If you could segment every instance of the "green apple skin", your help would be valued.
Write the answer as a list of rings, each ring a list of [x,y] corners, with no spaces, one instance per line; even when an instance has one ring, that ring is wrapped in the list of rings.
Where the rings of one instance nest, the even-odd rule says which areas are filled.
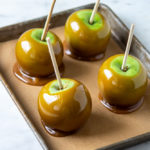
[[[111,57],[106,60],[102,65],[99,70],[98,77],[98,82],[100,94],[101,99],[103,104],[109,109],[110,109],[115,112],[115,109],[122,110],[127,110],[128,113],[137,109],[133,107],[135,106],[139,103],[141,104],[142,99],[146,90],[148,79],[146,70],[142,63],[136,58],[130,55],[128,57],[126,65],[128,66],[128,70],[125,72],[121,70],[121,66],[123,61],[124,54],[119,54]],[[111,109],[116,108],[113,110]]]
[[[92,11],[91,9],[87,9],[83,10],[80,10],[75,12],[69,16],[65,25],[65,42],[67,46],[71,53],[77,56],[85,58],[90,58],[98,56],[96,55],[104,54],[105,51],[107,47],[110,37],[111,33],[111,29],[109,24],[106,20],[101,14],[97,12],[94,18],[94,20],[93,24],[90,24],[89,22]]]
[[[38,109],[42,120],[47,127],[58,131],[66,132],[70,132],[76,130],[82,126],[87,120],[89,117],[91,113],[92,104],[90,95],[86,87],[81,83],[75,80],[66,78],[62,78],[61,80],[63,85],[63,89],[61,90],[59,89],[58,82],[57,80],[54,80],[45,85],[40,92],[38,100]]]

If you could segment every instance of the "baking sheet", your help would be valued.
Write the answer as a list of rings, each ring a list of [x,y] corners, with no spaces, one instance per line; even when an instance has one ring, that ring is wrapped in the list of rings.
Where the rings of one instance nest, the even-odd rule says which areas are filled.
[[[56,149],[55,144],[57,145],[53,140],[45,139],[46,138],[38,127],[34,118],[26,106],[23,101],[28,99],[29,96],[25,96],[26,98],[22,100],[21,95],[19,95],[16,86],[21,86],[22,89],[22,85],[14,84],[10,81],[11,79],[11,74],[5,74],[4,70],[12,69],[7,65],[13,63],[13,62],[7,60],[14,49],[15,41],[8,41],[9,40],[14,39],[20,36],[20,34],[29,29],[35,27],[43,27],[46,17],[47,16],[35,19],[0,28],[0,41],[3,43],[0,43],[0,78],[1,78],[4,85],[8,91],[18,108],[29,125],[44,149]],[[97,117],[94,117],[93,112],[89,121],[100,120],[102,121],[97,121],[98,124],[100,124],[97,133],[96,129],[90,129],[96,127],[94,123],[91,125],[85,125],[91,128],[89,129],[85,126],[82,130],[81,134],[84,133],[85,137],[91,139],[87,136],[94,136],[94,140],[96,138],[94,133],[102,134],[99,138],[99,144],[98,148],[105,150],[111,150],[122,149],[150,139],[150,132],[145,131],[141,129],[139,132],[135,132],[138,136],[134,137],[135,134],[131,135],[123,136],[120,140],[119,137],[111,140],[106,138],[107,134],[108,136],[107,129],[109,133],[114,127],[116,131],[117,130],[115,125],[110,124],[115,123],[112,118],[107,122],[107,114],[105,119],[105,111],[103,112],[103,107],[99,109],[102,114]],[[125,48],[128,35],[128,28],[124,24],[108,6],[104,4],[101,4],[99,11],[107,18],[111,25],[112,31],[112,38],[110,46],[116,44],[116,48],[119,49],[113,53],[108,52],[107,57],[114,53],[121,52],[118,47]],[[134,35],[131,47],[131,53],[135,56],[139,58],[143,63],[147,69],[150,78],[150,54],[148,50],[144,47],[138,39]],[[64,25],[67,18],[71,13],[77,10],[93,8],[94,7],[94,3],[79,7],[54,14],[51,21],[51,27],[58,27]],[[7,51],[4,41],[6,41],[10,44],[7,47],[11,53],[7,53],[8,56],[6,62],[7,63],[6,67],[3,71],[3,59],[1,59],[3,57],[1,54],[7,52]],[[86,149],[93,142],[88,140],[87,144],[85,143],[84,138],[80,138],[79,132],[76,137],[82,141],[85,147],[81,149]],[[87,74],[91,75],[92,68],[87,71],[81,70],[81,76],[84,72]],[[37,96],[32,96],[30,100],[30,104],[35,104],[33,109],[36,109],[36,104],[31,101]],[[70,63],[75,67],[79,67],[81,66],[76,62]],[[67,146],[67,149],[75,149],[77,148],[74,146],[69,147]],[[146,100],[150,99],[147,91]],[[138,128],[141,128],[140,125],[144,128],[144,125],[138,124]],[[147,110],[146,109],[142,113],[147,114],[148,117]],[[36,94],[40,87],[34,90],[37,91],[32,95]],[[146,102],[143,107],[149,107]],[[118,136],[113,131],[113,137]],[[73,137],[72,138],[68,138],[65,140],[71,140],[75,138]],[[71,141],[72,145],[79,145]],[[91,66],[93,67],[101,64],[103,60],[99,64]],[[79,73],[75,73],[75,75],[79,77]],[[139,115],[138,118],[139,119],[144,116]],[[106,137],[103,139],[103,134],[105,134]],[[56,29],[57,33],[61,29]],[[85,82],[84,77],[83,81],[87,84],[89,82]],[[75,72],[80,69],[76,68]],[[1,47],[3,50],[4,52],[1,51]],[[95,81],[95,87],[97,84]],[[26,90],[26,94],[29,94]],[[102,105],[99,102],[98,105]],[[134,118],[132,116],[128,118]],[[131,136],[133,138],[127,138]],[[63,34],[61,34],[63,39]],[[93,101],[95,104],[95,99]],[[111,144],[110,146],[106,144]],[[61,147],[57,149],[62,149]],[[67,58],[64,59],[67,61]],[[63,149],[66,149],[64,146]],[[9,43],[13,42],[13,44]],[[84,68],[84,66],[80,67]],[[149,86],[147,90],[149,90]],[[91,90],[95,92],[97,91]],[[120,118],[124,118],[124,116]],[[105,125],[108,123],[109,125]],[[106,126],[106,130],[104,127]],[[142,133],[147,132],[144,134]],[[107,140],[109,141],[102,141]],[[102,148],[100,147],[105,146]],[[123,130],[123,128],[120,129]],[[125,126],[126,128],[126,123]]]
[[[92,97],[93,106],[92,109],[92,113],[88,121],[83,128],[74,134],[66,137],[53,137],[48,134],[43,127],[41,123],[40,117],[38,113],[37,106],[37,102],[38,94],[41,88],[37,86],[33,86],[25,84],[16,78],[13,74],[13,66],[16,61],[14,52],[15,48],[16,40],[9,41],[0,43],[0,67],[2,75],[9,86],[12,90],[17,102],[25,112],[27,116],[39,134],[45,142],[48,148],[57,150],[61,149],[70,150],[70,149],[75,150],[88,150],[95,149],[135,136],[142,134],[150,130],[150,93],[150,80],[145,97],[145,101],[143,105],[139,110],[132,113],[123,115],[119,114],[115,114],[109,111],[103,107],[98,98],[98,94],[97,79],[98,70],[103,61],[109,57],[109,56],[123,52],[113,39],[111,39],[107,50],[105,58],[100,61],[93,62],[79,61],[71,58],[65,55],[63,62],[64,62],[65,66],[65,72],[63,77],[73,78],[82,81],[86,85],[89,90]],[[63,41],[64,39],[64,26],[52,29]]]

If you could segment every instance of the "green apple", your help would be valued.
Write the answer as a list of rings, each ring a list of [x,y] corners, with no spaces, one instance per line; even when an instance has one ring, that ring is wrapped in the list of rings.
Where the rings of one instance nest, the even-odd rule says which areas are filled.
[[[47,44],[46,40],[42,41],[41,39],[43,31],[44,30],[39,28],[37,29],[32,31],[31,36],[32,38],[38,42],[43,43],[41,44],[46,44],[47,46]],[[55,40],[55,37],[53,33],[49,31],[48,30],[46,38],[49,37],[51,42],[51,44],[53,44]]]
[[[63,89],[61,89],[61,93],[63,91],[69,90],[69,89],[74,87],[75,85],[75,83],[71,80],[66,79],[62,79],[61,81],[63,85]],[[57,80],[56,80],[53,82],[52,83],[49,89],[49,92],[52,94],[60,93],[60,90],[59,85]]]
[[[140,70],[140,62],[132,56],[128,56],[127,59],[126,64],[127,68],[126,71],[124,71],[121,69],[124,56],[119,56],[117,57],[113,60],[112,61],[110,65],[111,70],[112,69],[117,73],[123,76],[133,77],[133,76],[137,75]]]
[[[103,25],[102,18],[98,13],[95,14],[94,19],[92,24],[89,23],[90,18],[92,14],[92,11],[79,11],[77,14],[78,18],[81,19],[84,24],[89,28],[91,29],[89,30],[94,30],[92,31],[100,29]]]

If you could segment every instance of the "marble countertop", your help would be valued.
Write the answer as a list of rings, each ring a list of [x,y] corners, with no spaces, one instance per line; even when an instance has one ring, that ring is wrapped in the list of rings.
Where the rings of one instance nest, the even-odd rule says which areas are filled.
[[[0,131],[0,149],[5,150],[11,150],[9,149],[18,150],[23,150],[34,149],[38,150],[42,149],[32,132],[23,118],[14,104],[1,82],[0,83],[0,93],[1,99],[0,97],[1,102],[0,109],[0,120],[1,124]],[[148,50],[150,50],[150,41],[149,43],[150,35],[150,29],[149,31],[150,23],[150,11],[149,6],[150,0],[142,0],[144,1],[136,0],[102,0],[102,2],[108,5],[123,21],[129,28],[132,23],[136,24],[135,25],[135,34]],[[35,18],[43,16],[47,14],[49,10],[50,6],[50,0],[5,0],[1,0],[0,9],[0,27]],[[54,12],[56,12],[83,5],[89,3],[95,2],[95,0],[57,0],[55,7]],[[146,142],[135,147],[129,148],[128,150],[150,150],[150,142]]]

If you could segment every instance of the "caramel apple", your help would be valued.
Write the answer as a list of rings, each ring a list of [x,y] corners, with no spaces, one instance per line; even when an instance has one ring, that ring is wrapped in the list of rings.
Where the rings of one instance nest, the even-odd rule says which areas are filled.
[[[85,60],[95,60],[100,59],[103,57],[107,47],[110,37],[111,31],[109,23],[106,20],[103,15],[98,12],[95,14],[93,23],[91,24],[89,21],[92,13],[92,9],[87,9],[83,10],[80,10],[75,12],[69,16],[65,25],[65,44],[66,54],[67,54],[75,58]]]
[[[147,85],[147,74],[146,70],[140,60],[130,55],[128,57],[126,63],[126,70],[122,70],[121,68],[124,56],[123,54],[119,54],[111,57],[106,60],[102,65],[99,70],[98,77],[98,82],[100,94],[100,99],[103,105],[109,109],[110,110],[117,113],[125,113],[134,111],[138,108],[140,107],[143,102],[143,98]]]
[[[45,128],[51,135],[56,136],[63,136],[67,135],[80,128],[87,120],[88,119],[91,112],[91,107],[92,107],[90,94],[89,93],[86,87],[81,83],[75,80],[66,78],[62,78],[61,80],[63,87],[63,89],[59,89],[58,81],[56,80],[51,81],[43,87],[41,91],[40,92],[38,100],[38,107],[39,113],[41,117],[42,122]]]
[[[35,29],[31,29],[22,34],[21,36],[18,40],[16,46],[16,51],[17,66],[15,66],[15,75],[24,82],[27,83],[35,85],[39,85],[47,83],[47,80],[44,78],[48,78],[48,82],[50,76],[53,75],[54,71],[51,60],[48,50],[47,44],[45,40],[43,42],[41,39],[43,29],[39,28],[33,28]],[[58,66],[60,67],[62,66],[63,50],[62,42],[60,40],[57,35],[50,31],[47,32],[47,37],[49,37],[53,47],[55,53]]]

